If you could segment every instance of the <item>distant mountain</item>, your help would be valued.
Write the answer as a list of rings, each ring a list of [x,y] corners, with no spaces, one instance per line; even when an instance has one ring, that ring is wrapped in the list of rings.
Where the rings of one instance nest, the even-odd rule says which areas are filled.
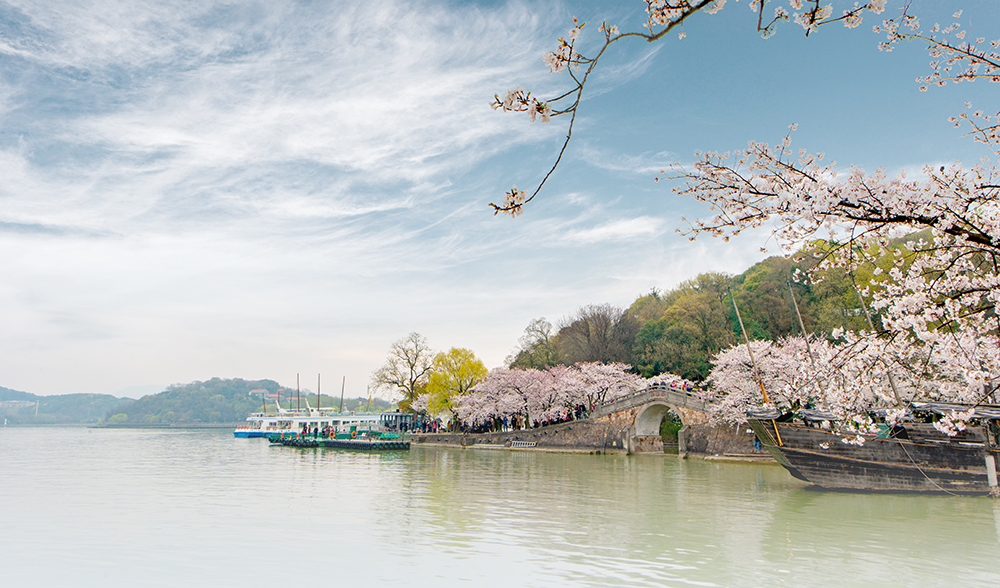
[[[114,392],[115,396],[133,399],[138,399],[146,395],[158,393],[167,389],[167,385],[157,385],[133,385]]]
[[[274,394],[282,387],[274,380],[255,380],[213,378],[207,381],[196,381],[188,384],[168,386],[165,391],[143,397],[118,408],[108,415],[108,422],[119,424],[165,424],[210,423],[241,421],[261,406],[261,391]]]
[[[262,411],[264,396],[269,410],[273,412],[279,399],[285,408],[317,406],[317,395],[304,389],[297,398],[295,391],[286,389],[273,380],[214,379],[167,386],[165,391],[144,396],[136,400],[101,394],[75,394],[43,396],[0,387],[0,419],[5,418],[9,424],[92,424],[105,423],[151,425],[162,424],[222,423],[243,421],[250,413]],[[385,400],[356,397],[343,399],[343,410],[362,412],[369,410],[377,412],[393,409],[394,405]],[[324,395],[320,401],[322,407],[340,407],[341,398]]]
[[[37,397],[32,394],[7,388],[0,386],[0,401],[13,400],[29,400],[33,401]]]
[[[103,420],[107,414],[133,401],[104,394],[74,394],[47,396],[40,396],[16,390],[0,387],[0,418],[5,418],[8,424],[95,424]]]

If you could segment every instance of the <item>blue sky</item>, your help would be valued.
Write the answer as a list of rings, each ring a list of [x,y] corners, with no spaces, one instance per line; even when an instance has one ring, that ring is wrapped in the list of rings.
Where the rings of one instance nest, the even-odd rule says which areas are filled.
[[[914,43],[880,54],[872,14],[855,30],[833,25],[805,38],[800,27],[787,23],[772,40],[760,40],[746,2],[730,2],[718,15],[698,15],[685,25],[686,39],[619,43],[591,82],[566,159],[537,201],[518,219],[493,217],[487,206],[514,183],[525,189],[542,177],[560,145],[564,120],[545,125],[490,110],[492,95],[519,86],[546,97],[566,87],[563,76],[549,74],[541,59],[577,17],[589,23],[579,40],[584,50],[597,42],[602,19],[634,31],[643,23],[643,2],[145,2],[95,2],[90,5],[41,0],[0,4],[0,385],[39,394],[98,392],[219,377],[273,378],[284,384],[347,378],[347,394],[361,395],[392,342],[416,330],[436,348],[469,347],[491,368],[500,365],[532,318],[555,321],[590,302],[626,306],[653,287],[669,288],[704,271],[739,272],[764,257],[765,232],[724,243],[708,239],[690,243],[674,231],[704,211],[652,179],[666,164],[692,162],[695,150],[736,150],[751,140],[777,142],[794,122],[793,146],[824,152],[841,166],[919,170],[926,164],[975,161],[985,153],[946,121],[968,102],[989,111],[994,88],[981,82],[919,92],[914,79],[928,72],[926,50]],[[917,2],[910,9],[926,23],[947,22],[961,5],[961,22],[975,34],[995,39],[1000,12],[992,2]]]

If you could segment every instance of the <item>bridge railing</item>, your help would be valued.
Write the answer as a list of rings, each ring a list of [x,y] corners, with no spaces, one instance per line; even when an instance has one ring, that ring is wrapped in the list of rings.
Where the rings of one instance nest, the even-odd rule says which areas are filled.
[[[677,387],[665,382],[657,382],[641,390],[626,396],[619,397],[598,407],[592,412],[593,416],[601,416],[643,404],[651,400],[660,399],[698,410],[705,410],[706,402],[701,392]]]

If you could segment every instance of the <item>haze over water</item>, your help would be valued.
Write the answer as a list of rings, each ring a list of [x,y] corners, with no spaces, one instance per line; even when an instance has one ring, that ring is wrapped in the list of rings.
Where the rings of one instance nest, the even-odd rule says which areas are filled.
[[[263,440],[234,439],[229,431],[195,431],[5,428],[0,430],[0,573],[4,586],[260,586],[419,585],[454,586],[939,586],[1000,584],[1000,502],[985,498],[830,493],[807,490],[777,466],[721,463],[653,456],[604,456],[418,447],[406,452],[376,454],[271,447]]]

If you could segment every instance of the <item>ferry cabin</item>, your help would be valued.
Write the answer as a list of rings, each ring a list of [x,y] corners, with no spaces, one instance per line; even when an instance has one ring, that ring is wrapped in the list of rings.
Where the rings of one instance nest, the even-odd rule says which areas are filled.
[[[377,430],[384,426],[382,416],[377,414],[368,415],[334,414],[312,410],[307,413],[303,411],[299,413],[274,414],[254,413],[248,417],[245,424],[241,425],[234,430],[234,436],[240,438],[249,438],[279,436],[284,437],[297,435],[305,431],[322,430],[330,428],[339,432]]]

